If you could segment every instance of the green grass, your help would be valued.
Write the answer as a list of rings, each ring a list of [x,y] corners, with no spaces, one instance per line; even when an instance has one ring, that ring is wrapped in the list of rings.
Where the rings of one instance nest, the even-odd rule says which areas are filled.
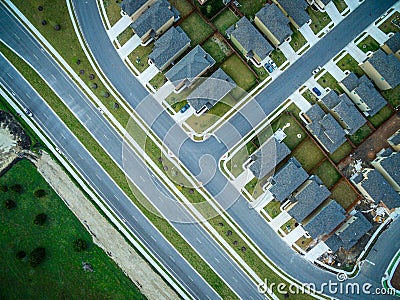
[[[343,0],[333,0],[333,2],[340,13],[341,13],[348,7],[345,1]]]
[[[275,200],[271,200],[264,208],[264,209],[271,218],[273,219],[280,214],[281,211],[280,206],[280,202]]]
[[[372,51],[374,52],[378,50],[379,48],[379,44],[374,38],[369,35],[364,39],[357,45],[359,49],[360,49],[365,53]]]
[[[251,63],[250,65],[253,70],[254,70],[257,75],[258,78],[260,82],[265,80],[269,75],[268,71],[263,67],[258,68],[253,64]]]
[[[324,160],[324,155],[322,152],[313,141],[312,139],[308,138],[307,138],[293,151],[292,156],[293,156],[299,161],[304,169],[308,172],[310,172],[323,158]]]
[[[246,147],[241,147],[241,148],[235,155],[234,154],[230,160],[230,169],[229,167],[230,172],[234,175],[235,178],[239,176],[243,171],[242,164],[249,158],[249,154]]]
[[[211,37],[202,45],[202,46],[205,51],[209,53],[216,62],[217,64],[220,63],[226,59],[227,55],[231,54],[232,52],[229,47],[225,42],[220,39],[215,35]]]
[[[239,19],[231,10],[227,9],[225,10],[213,20],[214,25],[218,28],[219,32],[224,35],[226,30],[232,25],[238,21]]]
[[[338,163],[343,159],[349,155],[352,151],[353,149],[349,142],[346,141],[346,142],[339,147],[335,152],[330,155],[330,157],[334,163]]]
[[[285,224],[280,227],[286,234],[289,234],[295,227],[296,220],[292,218],[293,219],[288,220]]]
[[[383,124],[386,120],[390,118],[390,117],[393,113],[389,106],[385,106],[377,113],[373,116],[368,118],[368,119],[373,125],[376,128]]]
[[[239,86],[244,90],[249,91],[256,83],[256,78],[252,72],[248,68],[240,59],[237,55],[232,55],[219,66],[237,83],[238,87]]]
[[[182,18],[186,17],[194,8],[193,7],[187,0],[169,0],[169,1],[180,13]]]
[[[247,191],[251,194],[254,199],[256,199],[261,196],[264,192],[264,191],[262,188],[262,181],[256,178],[254,178],[248,183],[247,183],[245,187]]]
[[[133,37],[134,33],[131,27],[127,27],[123,32],[119,34],[117,38],[122,47],[131,37]]]
[[[358,77],[362,77],[360,76],[364,75],[364,71],[361,68],[358,63],[350,54],[346,54],[341,60],[337,62],[337,66],[343,71],[348,70],[351,72],[355,73],[357,76]]]
[[[208,36],[212,34],[213,30],[201,17],[198,13],[192,13],[189,17],[180,24],[180,27],[184,30],[191,40],[191,46],[194,47],[198,44],[199,44],[206,40]]]
[[[307,89],[303,92],[302,96],[311,104],[316,104],[318,100],[318,99],[315,94],[308,89]]]
[[[314,174],[318,176],[328,188],[332,187],[341,177],[339,173],[334,167],[328,160],[326,160],[315,170]]]
[[[308,14],[309,14],[312,21],[311,25],[310,26],[315,35],[316,34],[317,34],[328,25],[331,21],[330,17],[329,16],[326,12],[322,12],[313,10],[309,5],[306,10]]]
[[[283,63],[287,61],[287,59],[281,50],[277,49],[274,49],[270,55],[271,59],[275,62],[278,67],[282,65]]]
[[[274,121],[271,126],[274,132],[278,129],[283,127],[284,126],[289,122],[290,126],[285,128],[284,132],[288,136],[283,140],[286,145],[292,150],[303,141],[306,137],[307,136],[305,132],[295,120],[293,117],[288,114],[283,113],[283,114]],[[300,135],[300,138],[297,136]]]
[[[149,67],[148,61],[148,57],[150,53],[151,53],[154,46],[154,42],[151,42],[150,44],[146,46],[142,46],[140,45],[128,55],[128,57],[132,64],[137,68],[139,72],[142,72]]]
[[[254,19],[256,13],[266,4],[267,0],[251,0],[253,1],[245,0],[238,0],[241,6],[239,8],[242,13],[248,18],[252,18]]]
[[[220,10],[224,9],[225,6],[223,2],[219,0],[208,0],[207,3],[206,3],[202,5],[197,1],[193,1],[194,3],[205,17],[209,19],[210,19],[216,15]]]
[[[342,88],[339,85],[336,79],[328,72],[327,72],[316,81],[323,87],[326,88],[328,87],[334,90],[339,94],[341,94],[344,92]]]
[[[41,176],[33,165],[28,160],[22,160],[17,163],[5,174],[0,179],[0,185],[22,184],[23,188],[22,194],[10,192],[0,192],[0,224],[2,252],[0,259],[0,283],[0,298],[7,299],[57,299],[64,298],[67,294],[69,299],[90,298],[139,299],[144,298],[135,286],[123,273],[113,261],[105,254],[103,250],[94,244],[90,235],[75,216]],[[17,252],[22,250],[28,253],[33,249],[40,246],[46,248],[46,258],[37,268],[32,268],[27,261],[18,261],[15,256]],[[89,248],[82,252],[75,252],[72,247],[72,243],[76,238],[81,238],[88,242]],[[47,220],[43,226],[33,225],[33,219],[39,213],[47,214]],[[10,210],[4,209],[4,202],[8,199],[13,199],[17,204],[16,208]],[[33,192],[39,188],[44,189],[48,194],[39,200],[33,196]],[[82,268],[82,260],[92,265],[94,272],[85,272]]]
[[[121,17],[121,13],[120,15],[121,9],[117,1],[109,0],[103,0],[103,4],[105,8],[108,19],[111,26],[113,26]]]
[[[400,32],[400,27],[395,25],[392,21],[395,20],[399,25],[400,19],[400,13],[396,11],[395,13],[379,26],[379,29],[383,31],[383,32],[387,34],[391,32],[395,33],[396,32]]]
[[[393,89],[391,89],[383,91],[382,92],[383,97],[394,107],[396,108],[396,107],[400,106],[400,85],[399,85]]]
[[[291,36],[291,39],[289,43],[290,45],[296,53],[299,49],[301,49],[305,44],[306,46],[307,41],[301,33],[301,32],[294,27],[292,23],[289,23],[290,28],[292,29],[293,33]]]
[[[352,142],[357,146],[359,145],[372,133],[372,129],[366,124],[364,124],[361,128],[357,130],[354,134],[349,137]]]
[[[304,236],[303,236],[294,243],[301,248],[301,249],[305,251],[308,247],[308,246],[311,242],[313,240],[312,238],[308,238]]]
[[[156,90],[160,89],[164,84],[166,79],[164,75],[160,72],[152,78],[149,82]]]
[[[346,210],[348,209],[355,200],[357,200],[357,194],[351,186],[343,179],[331,190],[332,193],[331,198],[335,200]]]

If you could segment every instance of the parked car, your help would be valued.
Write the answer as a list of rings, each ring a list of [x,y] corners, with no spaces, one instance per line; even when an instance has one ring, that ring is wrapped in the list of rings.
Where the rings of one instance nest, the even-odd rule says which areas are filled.
[[[24,112],[30,117],[33,117],[33,113],[27,108],[24,108]]]
[[[190,108],[190,104],[188,103],[182,107],[180,111],[180,113],[184,113],[185,112]]]
[[[315,88],[312,88],[312,90],[318,97],[321,96],[321,93],[317,87],[313,87]]]
[[[275,71],[276,68],[277,70],[278,68],[274,61],[272,60],[270,60],[269,63]]]
[[[321,71],[322,69],[321,65],[320,67],[319,65],[317,68],[312,71],[313,76],[314,75]]]
[[[270,73],[272,73],[274,70],[272,66],[268,63],[267,62],[264,66],[266,70]]]

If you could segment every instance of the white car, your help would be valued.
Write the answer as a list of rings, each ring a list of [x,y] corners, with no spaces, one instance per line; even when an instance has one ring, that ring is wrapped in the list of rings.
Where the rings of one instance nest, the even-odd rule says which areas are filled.
[[[24,108],[24,112],[30,117],[33,117],[33,113],[27,108]]]
[[[314,70],[312,72],[313,76],[314,75],[321,71],[323,69],[321,68],[323,67],[319,66]]]
[[[273,60],[269,60],[269,63],[275,71],[276,68],[277,70],[278,68],[274,61]]]

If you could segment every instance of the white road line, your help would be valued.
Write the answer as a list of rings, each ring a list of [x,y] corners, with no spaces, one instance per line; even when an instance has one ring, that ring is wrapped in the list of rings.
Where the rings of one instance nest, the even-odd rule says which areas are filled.
[[[149,236],[155,241],[156,243],[156,240],[153,236]]]
[[[12,79],[14,79],[14,78],[11,74],[7,73],[6,73],[8,76],[9,77]]]
[[[175,262],[174,258],[171,256],[169,256],[172,261]]]
[[[216,257],[214,258],[217,263],[221,263],[220,262]]]
[[[232,279],[236,282],[237,282],[239,281],[235,278],[237,277],[232,277]]]
[[[200,238],[196,238],[196,239],[201,245],[202,242],[198,239]]]
[[[50,74],[55,81],[56,79],[56,78],[54,74]]]
[[[132,218],[137,222],[138,221],[136,217],[133,215],[132,214]]]
[[[100,180],[101,180],[100,176],[96,173],[95,172],[95,176]]]
[[[42,114],[46,119],[50,119],[49,118],[46,113],[43,112]]]
[[[39,60],[37,56],[34,54],[32,54],[35,59],[38,60]]]
[[[19,40],[20,40],[19,36],[15,33],[13,35]]]
[[[193,282],[194,281],[189,275],[188,277],[191,282]]]
[[[60,134],[61,136],[65,141],[66,137],[61,133]]]
[[[31,99],[31,96],[27,93],[25,93],[26,96],[30,99]]]
[[[105,134],[104,136],[108,141],[109,139]]]
[[[144,180],[143,176],[140,175],[139,178],[144,182],[145,182],[145,178]]]

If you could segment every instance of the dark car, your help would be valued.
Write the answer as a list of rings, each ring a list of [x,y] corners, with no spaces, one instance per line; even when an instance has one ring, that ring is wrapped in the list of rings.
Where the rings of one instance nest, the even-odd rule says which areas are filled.
[[[186,105],[181,108],[180,112],[183,113],[186,111],[188,111],[186,110],[190,108],[190,104],[188,102]]]
[[[321,92],[317,89],[319,88],[314,87],[313,89],[312,87],[312,91],[318,96],[321,96]]]
[[[264,65],[268,72],[271,73],[274,71],[273,67],[268,63],[267,63]]]

